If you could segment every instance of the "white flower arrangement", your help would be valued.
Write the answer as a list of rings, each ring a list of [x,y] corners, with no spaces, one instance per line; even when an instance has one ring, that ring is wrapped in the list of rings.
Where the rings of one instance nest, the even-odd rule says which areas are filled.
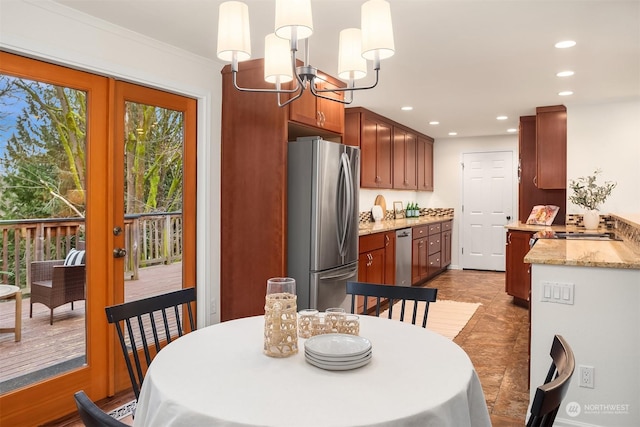
[[[569,187],[573,190],[573,194],[568,198],[571,202],[588,210],[599,210],[598,206],[604,202],[611,195],[612,191],[616,186],[616,182],[607,181],[602,185],[597,185],[596,182],[597,175],[601,173],[601,169],[597,169],[592,176],[580,177],[576,180],[569,180]]]

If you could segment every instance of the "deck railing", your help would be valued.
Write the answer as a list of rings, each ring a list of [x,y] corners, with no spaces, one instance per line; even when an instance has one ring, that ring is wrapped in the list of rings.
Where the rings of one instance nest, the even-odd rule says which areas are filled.
[[[85,232],[84,227],[84,218],[56,218],[52,219],[9,220],[0,221],[0,283],[16,285],[24,289],[30,288],[30,266],[32,261],[64,259],[71,248],[84,249]],[[147,266],[177,262],[182,260],[182,212],[164,213],[126,215],[124,225],[125,247],[127,253],[125,259],[125,278],[138,280],[138,268]]]

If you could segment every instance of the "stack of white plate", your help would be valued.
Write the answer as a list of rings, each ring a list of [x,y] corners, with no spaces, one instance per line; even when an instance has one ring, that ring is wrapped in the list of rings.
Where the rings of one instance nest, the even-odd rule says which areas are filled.
[[[358,368],[367,364],[371,360],[372,354],[372,347],[371,343],[368,339],[357,336],[342,334],[325,334],[315,336],[308,339],[305,343],[305,357],[308,363],[320,368],[328,370],[348,370]]]

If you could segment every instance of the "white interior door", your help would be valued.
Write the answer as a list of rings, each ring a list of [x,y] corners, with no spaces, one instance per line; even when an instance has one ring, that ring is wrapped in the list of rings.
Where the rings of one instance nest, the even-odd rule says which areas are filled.
[[[463,153],[463,218],[462,241],[462,267],[468,269],[505,271],[505,226],[513,216],[513,179],[513,152],[487,152],[485,153]]]

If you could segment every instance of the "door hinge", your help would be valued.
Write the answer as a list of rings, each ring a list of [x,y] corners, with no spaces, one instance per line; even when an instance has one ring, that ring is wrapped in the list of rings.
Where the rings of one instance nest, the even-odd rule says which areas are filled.
[[[461,253],[463,256],[464,252],[464,248],[461,248]]]
[[[464,166],[464,162],[461,162],[462,169],[464,170],[465,164]]]

